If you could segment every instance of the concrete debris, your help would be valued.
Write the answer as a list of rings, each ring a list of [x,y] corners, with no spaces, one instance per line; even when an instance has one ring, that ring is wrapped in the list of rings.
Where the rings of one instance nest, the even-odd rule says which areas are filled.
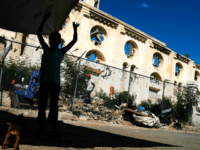
[[[120,119],[122,122],[123,118],[122,114],[123,114],[122,110],[111,109],[111,110],[104,106],[104,101],[101,99],[97,97],[95,97],[92,103],[92,106],[91,104],[83,103],[83,99],[77,99],[74,103],[74,110],[73,114],[77,116],[77,117],[85,120],[89,120],[104,121],[112,122],[115,124],[120,124]],[[62,112],[68,110],[65,108],[69,108],[71,107],[67,106],[71,104],[69,102],[64,102],[62,107],[58,109]],[[73,118],[70,120],[77,120],[77,118]],[[70,100],[68,99],[64,99],[68,101]]]

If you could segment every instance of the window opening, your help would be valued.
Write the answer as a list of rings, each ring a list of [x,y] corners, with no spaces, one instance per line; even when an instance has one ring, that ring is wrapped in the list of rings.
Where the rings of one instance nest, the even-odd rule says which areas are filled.
[[[98,4],[98,0],[94,0],[94,7],[96,7],[97,9]]]
[[[84,57],[91,61],[98,63],[102,63],[105,62],[105,59],[103,54],[97,50],[89,50],[91,51],[87,52],[86,56]]]
[[[134,55],[135,51],[134,49],[134,45],[132,43],[128,42],[125,44],[125,54],[126,54],[128,58]]]
[[[135,70],[135,66],[131,66],[131,71],[134,71]]]
[[[87,59],[94,62],[96,58],[95,54],[91,54],[88,58],[87,56]]]
[[[127,67],[128,65],[125,63],[123,63],[122,70],[124,71]]]
[[[154,59],[154,64],[155,66],[159,66],[159,60],[158,56],[155,56]]]
[[[151,77],[151,79],[152,83],[156,83],[156,80],[153,74]]]
[[[195,75],[194,80],[197,81],[199,77],[199,72],[195,71]]]
[[[150,81],[153,83],[160,84],[161,79],[162,80],[159,74],[157,73],[152,73],[150,77]]]
[[[102,45],[102,43],[104,40],[104,35],[103,31],[99,28],[97,27],[93,27],[90,34],[91,38],[91,41],[94,42],[95,45]]]
[[[197,81],[197,75],[195,73],[195,81]]]
[[[177,65],[176,67],[176,71],[175,75],[178,76],[180,73],[180,69]]]

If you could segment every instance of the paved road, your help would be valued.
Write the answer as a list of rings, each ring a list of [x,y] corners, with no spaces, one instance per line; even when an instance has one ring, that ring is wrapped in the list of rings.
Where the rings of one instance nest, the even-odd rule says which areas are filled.
[[[182,132],[170,131],[166,131],[155,129],[144,128],[133,126],[125,126],[97,123],[82,121],[73,121],[67,120],[59,121],[59,129],[61,132],[62,137],[59,139],[52,136],[50,128],[49,129],[47,125],[46,131],[44,136],[37,136],[35,128],[36,118],[26,118],[27,122],[29,125],[29,129],[22,129],[21,134],[20,150],[53,150],[60,149],[58,150],[75,149],[137,149],[149,149],[178,150],[185,150],[200,149],[200,134]],[[16,116],[12,114],[6,113],[2,113],[0,110],[0,145],[2,144],[5,134],[7,128],[5,124],[7,120],[16,118]],[[8,148],[10,150],[13,148]]]

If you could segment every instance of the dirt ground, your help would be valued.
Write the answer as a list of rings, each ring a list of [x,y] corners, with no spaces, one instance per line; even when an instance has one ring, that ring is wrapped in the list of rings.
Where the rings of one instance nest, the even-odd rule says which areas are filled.
[[[160,129],[153,128],[149,128],[139,127],[134,125],[129,122],[125,121],[120,121],[119,124],[112,124],[107,122],[90,121],[86,121],[81,119],[77,119],[77,121],[67,120],[59,120],[58,125],[58,129],[61,134],[61,138],[56,138],[52,135],[50,126],[47,125],[45,131],[44,135],[42,136],[37,135],[36,130],[36,118],[30,117],[25,117],[28,125],[28,129],[21,129],[21,138],[19,146],[20,150],[57,150],[57,149],[61,150],[86,149],[101,149],[105,150],[110,149],[108,150],[114,149],[118,150],[127,149],[148,149],[132,141],[133,139],[124,135],[123,130],[155,130],[165,131],[167,130],[175,132],[187,132],[196,133],[200,131],[196,129],[191,130],[187,130],[178,131],[171,127],[166,127],[165,129],[159,128]],[[2,144],[6,133],[8,128],[5,123],[13,120],[18,116],[7,112],[0,111],[0,145]],[[111,130],[112,128],[113,132],[121,130],[120,134],[116,133],[117,134],[102,131],[101,129]],[[154,145],[159,145],[160,143],[145,141],[147,143],[151,146]],[[10,150],[13,149],[12,144],[6,149]],[[162,146],[166,146],[166,144],[162,144]],[[152,149],[157,149],[156,147]]]

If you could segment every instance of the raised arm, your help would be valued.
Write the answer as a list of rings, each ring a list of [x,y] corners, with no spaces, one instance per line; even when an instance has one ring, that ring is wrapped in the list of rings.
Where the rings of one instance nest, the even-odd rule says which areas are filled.
[[[74,33],[73,40],[65,47],[61,49],[62,51],[63,57],[65,53],[70,50],[73,45],[77,42],[77,29],[80,24],[73,22]]]
[[[42,32],[44,25],[46,21],[49,17],[51,13],[49,12],[50,13],[45,13],[44,17],[41,24],[40,25],[37,31],[37,35],[40,43],[43,49],[46,50],[44,49],[48,48],[48,46],[45,42],[42,36]]]

